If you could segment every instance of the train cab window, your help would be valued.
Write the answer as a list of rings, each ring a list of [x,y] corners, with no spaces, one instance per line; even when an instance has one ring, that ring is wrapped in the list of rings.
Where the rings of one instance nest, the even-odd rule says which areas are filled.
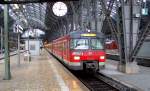
[[[90,42],[91,46],[91,49],[104,49],[102,41],[99,39],[91,39],[91,44]]]
[[[72,39],[71,44],[71,49],[89,49],[89,44],[88,41],[89,43],[88,39]]]

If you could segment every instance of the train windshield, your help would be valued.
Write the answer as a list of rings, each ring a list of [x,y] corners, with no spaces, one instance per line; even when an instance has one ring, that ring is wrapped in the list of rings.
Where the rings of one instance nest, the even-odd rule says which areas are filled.
[[[91,49],[104,49],[103,46],[103,45],[100,39],[91,39],[91,44],[90,42],[91,46]]]
[[[103,49],[103,46],[100,40],[98,39],[90,39],[92,40],[86,39],[72,39],[71,44],[71,49],[91,49],[89,48],[94,49]]]
[[[71,49],[89,49],[89,44],[88,41],[89,43],[88,39],[72,39],[71,45]]]

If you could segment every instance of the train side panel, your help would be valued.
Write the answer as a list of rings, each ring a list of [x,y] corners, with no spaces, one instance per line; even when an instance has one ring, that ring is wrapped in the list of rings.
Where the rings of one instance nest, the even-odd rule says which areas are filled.
[[[69,54],[70,54],[69,47],[69,38],[70,37],[67,36],[63,37],[53,41],[53,49],[52,47],[53,52],[51,52],[63,62],[66,64],[69,64],[70,57]]]

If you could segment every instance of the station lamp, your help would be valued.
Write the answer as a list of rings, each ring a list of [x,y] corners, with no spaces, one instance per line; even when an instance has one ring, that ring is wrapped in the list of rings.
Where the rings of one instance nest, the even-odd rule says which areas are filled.
[[[25,9],[27,7],[24,5],[21,6]]]
[[[148,9],[146,5],[147,5],[146,2],[146,0],[143,0],[144,6],[142,9],[142,15],[148,15]]]
[[[14,10],[19,9],[19,8],[18,4],[13,4],[13,8]]]
[[[146,2],[146,0],[143,0],[143,2]]]

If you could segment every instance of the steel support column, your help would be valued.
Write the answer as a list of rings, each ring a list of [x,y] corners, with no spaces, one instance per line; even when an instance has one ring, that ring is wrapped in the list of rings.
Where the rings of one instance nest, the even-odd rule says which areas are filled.
[[[20,17],[18,17],[18,21],[20,22],[17,22],[17,26],[15,27],[17,27],[18,39],[18,47],[17,51],[18,55],[18,64],[17,64],[19,68],[20,64],[20,38],[19,27],[19,23],[22,23],[20,21]]]
[[[97,25],[97,30],[98,32],[102,32],[103,23],[105,19],[104,13],[103,15],[102,13],[98,19],[97,23],[98,27]]]
[[[4,80],[10,80],[11,78],[10,65],[9,51],[8,40],[8,36],[9,38],[8,33],[8,6],[6,3],[4,6],[4,40],[5,54],[5,71]],[[4,0],[6,1],[8,0]]]
[[[69,30],[69,21],[67,17],[68,16],[65,16],[66,20],[65,27],[66,25],[66,32],[68,35],[70,31]]]
[[[124,40],[125,50],[125,59],[126,63],[129,62],[129,55],[131,50],[130,49],[131,43],[130,45],[131,41],[130,43],[131,39],[131,37],[130,39],[131,35],[131,30],[132,32],[131,28],[132,30],[131,26],[132,28],[131,24],[132,20],[131,22],[131,12],[132,14],[130,7],[131,9],[130,3],[128,2],[125,3],[124,1],[120,1],[122,2],[122,16],[123,26],[124,36],[125,42]]]
[[[120,66],[120,69],[119,70],[126,73],[126,67],[127,69],[126,65],[129,63],[129,59],[130,47],[131,43],[130,45],[131,37],[130,39],[131,35],[131,24],[130,26],[131,20],[131,15],[130,17],[131,13],[130,7],[131,9],[129,2],[127,3],[126,1],[126,3],[123,1],[121,1],[122,10],[120,11],[122,11],[122,15],[123,29],[123,37],[124,41],[122,40],[124,45],[121,46],[124,46],[125,59],[124,57],[125,60],[124,61],[125,64]]]
[[[125,61],[125,65],[126,63],[124,70],[127,73],[134,73],[138,71],[137,69],[138,65],[137,67],[136,63],[132,63],[130,60],[132,56],[129,55],[132,55],[133,48],[134,48],[137,41],[137,34],[139,27],[140,9],[139,5],[140,6],[140,4],[138,5],[136,4],[137,2],[136,0],[130,1],[130,0],[125,2],[121,0],[122,12],[123,29],[124,43]]]
[[[98,19],[99,21],[98,12],[98,0],[95,0],[94,3],[95,8],[94,6],[95,13],[94,11],[95,23],[95,31],[98,31],[98,26],[97,28],[98,24]]]
[[[117,30],[121,32],[117,34],[118,40],[118,46],[119,50],[118,51],[120,55],[119,56],[120,60],[118,66],[118,70],[122,72],[126,72],[124,71],[126,63],[125,60],[125,53],[124,40],[125,40],[124,37],[123,28],[122,19],[122,15],[121,8],[119,8],[119,6],[117,2],[116,3],[116,10],[118,11],[117,14]]]
[[[75,7],[73,4],[73,1],[71,1],[70,4],[73,12],[72,16],[73,20],[73,30],[76,30],[77,28],[77,16],[78,18],[77,13]]]
[[[1,26],[1,53],[0,54],[3,54],[3,30]]]
[[[137,35],[139,28],[139,24],[140,18],[139,20],[140,14],[140,5],[136,5],[136,0],[132,0],[134,1],[126,2],[126,3],[122,1],[122,11],[123,25],[124,37],[126,41],[124,41],[125,45],[125,52],[126,58],[125,56],[126,62],[130,62],[129,60],[129,56],[131,53],[133,49],[134,48],[137,41]]]
[[[134,49],[136,45],[136,41],[137,43],[138,41],[137,42],[138,38],[139,26],[141,17],[140,19],[141,14],[140,16],[141,12],[140,14],[141,10],[141,3],[137,3],[137,0],[133,0],[132,3],[133,3],[132,6],[133,4],[132,9],[133,7],[132,12],[133,10],[132,15],[133,15],[132,20],[132,26],[133,24],[132,31],[132,42],[131,40],[132,44],[131,46],[132,50],[131,53],[133,51],[133,47]],[[131,54],[130,53],[130,55],[131,55]]]
[[[92,1],[90,0],[86,0],[84,4],[84,10],[85,8],[84,12],[85,11],[84,15],[85,13],[84,18],[85,16],[84,20],[85,24],[84,27],[89,29],[94,30],[93,26],[94,28],[94,23],[95,23],[93,18],[92,20],[92,10],[93,12]]]
[[[79,22],[81,31],[85,30],[84,29],[83,24],[83,16],[82,18],[83,14],[83,2],[84,4],[83,0],[81,0],[80,5],[79,20],[77,21]]]
[[[97,31],[96,28],[97,23],[96,25],[97,22],[95,21],[97,21],[96,16],[97,10],[96,9],[97,5],[96,7],[96,1],[98,0],[93,0],[91,1],[91,5],[92,11],[90,12],[91,14],[91,19],[90,17],[91,21],[90,19],[91,23],[91,30],[96,31]]]
[[[105,19],[105,15],[102,13],[102,9],[101,8],[103,7],[100,7],[101,2],[98,0],[96,0],[95,3],[95,20],[96,18],[95,23],[95,28],[97,32],[102,32],[103,23]]]
[[[18,66],[20,66],[20,34],[18,29],[17,27],[18,35],[18,51],[17,49],[18,53]]]
[[[102,26],[103,25],[99,22],[101,21],[99,15],[100,17],[100,13],[101,11],[98,6],[101,6],[98,4],[100,4],[99,0],[95,0],[94,2],[95,6],[94,4],[95,8],[94,6],[95,14],[94,12],[95,22],[95,29],[97,32],[101,32]]]
[[[69,17],[71,17],[70,21],[71,19],[71,31],[75,30],[74,29],[74,18],[73,14]]]

